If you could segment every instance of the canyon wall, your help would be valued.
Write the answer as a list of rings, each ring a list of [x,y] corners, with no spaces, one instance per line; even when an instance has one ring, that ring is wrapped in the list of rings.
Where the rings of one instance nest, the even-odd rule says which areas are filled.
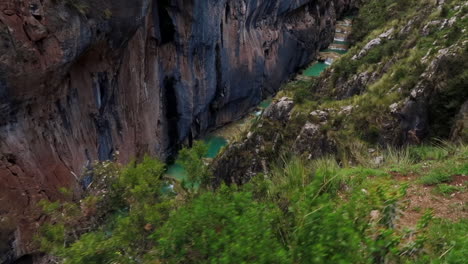
[[[118,159],[124,162],[147,153],[164,159],[173,153],[180,144],[186,143],[212,129],[239,118],[268,95],[275,93],[289,76],[311,61],[319,49],[327,46],[332,40],[336,18],[353,7],[353,0],[318,1],[314,0],[135,0],[66,0],[62,1],[40,0],[8,0],[0,2],[0,262],[9,263],[21,257],[31,259],[35,248],[31,238],[39,223],[45,219],[35,205],[40,199],[60,199],[59,187],[71,188],[77,197],[89,179],[83,176],[94,160],[106,160],[118,155]]]

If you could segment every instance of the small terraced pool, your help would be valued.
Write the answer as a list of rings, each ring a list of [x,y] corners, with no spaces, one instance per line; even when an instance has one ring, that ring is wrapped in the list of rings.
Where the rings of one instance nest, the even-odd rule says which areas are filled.
[[[180,164],[176,163],[173,164],[168,166],[167,172],[166,173],[172,177],[178,180],[182,181],[182,180],[187,178],[188,177],[187,172]]]
[[[272,98],[268,98],[270,99],[267,99],[263,101],[259,104],[259,108],[264,109],[265,109],[269,106],[270,106],[272,102]]]
[[[218,154],[222,148],[228,144],[228,141],[224,138],[220,136],[209,136],[203,140],[205,141],[205,142],[208,146],[208,151],[206,157],[209,158],[215,158]]]
[[[334,39],[333,44],[345,45],[349,45],[349,42],[347,41],[343,41],[335,40]]]
[[[215,158],[218,154],[222,148],[228,144],[228,142],[225,138],[218,136],[209,136],[203,139],[203,140],[207,145],[208,147],[208,151],[205,157],[208,158]],[[168,166],[167,173],[169,175],[174,178],[178,180],[181,180],[186,179],[188,175],[186,170],[179,164],[178,163],[174,163],[174,164]]]
[[[205,158],[209,158],[213,159],[220,153],[221,149],[227,145],[229,141],[224,137],[216,134],[212,134],[202,139],[208,146],[208,150]],[[176,179],[180,181],[187,179],[188,175],[186,170],[178,163],[173,164],[168,166],[166,173],[171,177]],[[257,110],[251,116],[256,116],[260,115],[263,111],[265,109],[272,103],[273,99],[270,98],[263,101],[259,104]],[[240,126],[244,123],[239,123]]]
[[[319,62],[312,64],[310,67],[305,70],[303,74],[306,76],[313,77],[318,77],[329,65],[323,62]]]

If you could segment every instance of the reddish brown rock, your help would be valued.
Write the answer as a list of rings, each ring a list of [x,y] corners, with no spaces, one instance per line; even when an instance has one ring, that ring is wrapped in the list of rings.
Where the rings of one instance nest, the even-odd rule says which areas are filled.
[[[323,1],[300,0],[248,1],[233,0],[199,1],[151,0],[82,0],[79,6],[65,4],[66,1],[39,0],[7,1],[0,2],[0,116],[0,242],[0,261],[10,262],[24,255],[36,252],[31,239],[37,226],[44,219],[36,205],[42,199],[60,199],[57,189],[61,187],[71,188],[77,197],[82,189],[83,173],[92,161],[110,159],[118,149],[122,162],[147,153],[164,158],[186,140],[203,134],[210,129],[239,118],[268,94],[274,93],[287,78],[299,68],[307,64],[317,51],[331,41],[337,15],[352,7],[349,0]]]

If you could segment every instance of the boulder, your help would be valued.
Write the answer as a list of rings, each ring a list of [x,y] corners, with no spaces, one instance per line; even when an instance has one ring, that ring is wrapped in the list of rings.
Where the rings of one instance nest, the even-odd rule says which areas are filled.
[[[336,146],[334,142],[328,139],[326,135],[321,129],[320,125],[309,122],[307,122],[303,127],[294,144],[292,148],[294,152],[300,154],[304,154],[309,159],[313,159],[321,157],[327,155],[336,153]]]
[[[289,120],[291,112],[294,106],[294,101],[290,98],[286,97],[282,97],[279,101],[275,102],[266,109],[263,116],[268,119],[275,121],[282,122],[280,123],[285,123]]]

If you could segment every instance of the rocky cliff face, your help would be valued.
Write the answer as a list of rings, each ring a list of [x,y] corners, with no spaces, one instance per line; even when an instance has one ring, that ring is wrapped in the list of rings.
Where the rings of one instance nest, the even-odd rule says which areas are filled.
[[[302,0],[230,0],[188,1],[164,0],[160,1],[86,0],[43,1],[35,0],[16,1],[8,0],[0,3],[0,182],[0,247],[1,261],[11,261],[31,252],[34,246],[30,243],[35,224],[43,220],[35,205],[41,198],[55,199],[60,197],[58,187],[72,188],[77,195],[80,191],[83,173],[95,159],[110,159],[118,152],[122,161],[148,153],[164,158],[178,145],[202,134],[208,130],[239,118],[266,95],[274,93],[290,75],[310,61],[317,51],[331,41],[336,17],[354,6],[351,0],[320,1]]]
[[[444,2],[435,2],[430,5],[420,2],[415,7],[420,13],[416,16],[402,16],[399,26],[382,23],[381,28],[371,31],[368,37],[353,47],[349,52],[318,78],[311,80],[301,78],[288,84],[279,98],[274,99],[272,104],[252,126],[246,137],[232,144],[213,162],[214,186],[218,186],[223,182],[229,184],[244,184],[260,173],[267,175],[283,158],[295,155],[308,160],[332,156],[341,164],[362,164],[362,160],[373,160],[368,166],[377,166],[385,160],[376,150],[391,146],[397,148],[409,145],[431,144],[434,139],[437,145],[444,141],[467,142],[468,92],[467,88],[468,64],[468,44],[465,31],[459,30],[467,26],[466,3],[453,3],[453,17],[434,21],[432,16],[441,13]],[[450,38],[434,41],[435,32],[441,31]],[[391,51],[385,55],[385,49]],[[406,52],[410,48],[414,53]]]

